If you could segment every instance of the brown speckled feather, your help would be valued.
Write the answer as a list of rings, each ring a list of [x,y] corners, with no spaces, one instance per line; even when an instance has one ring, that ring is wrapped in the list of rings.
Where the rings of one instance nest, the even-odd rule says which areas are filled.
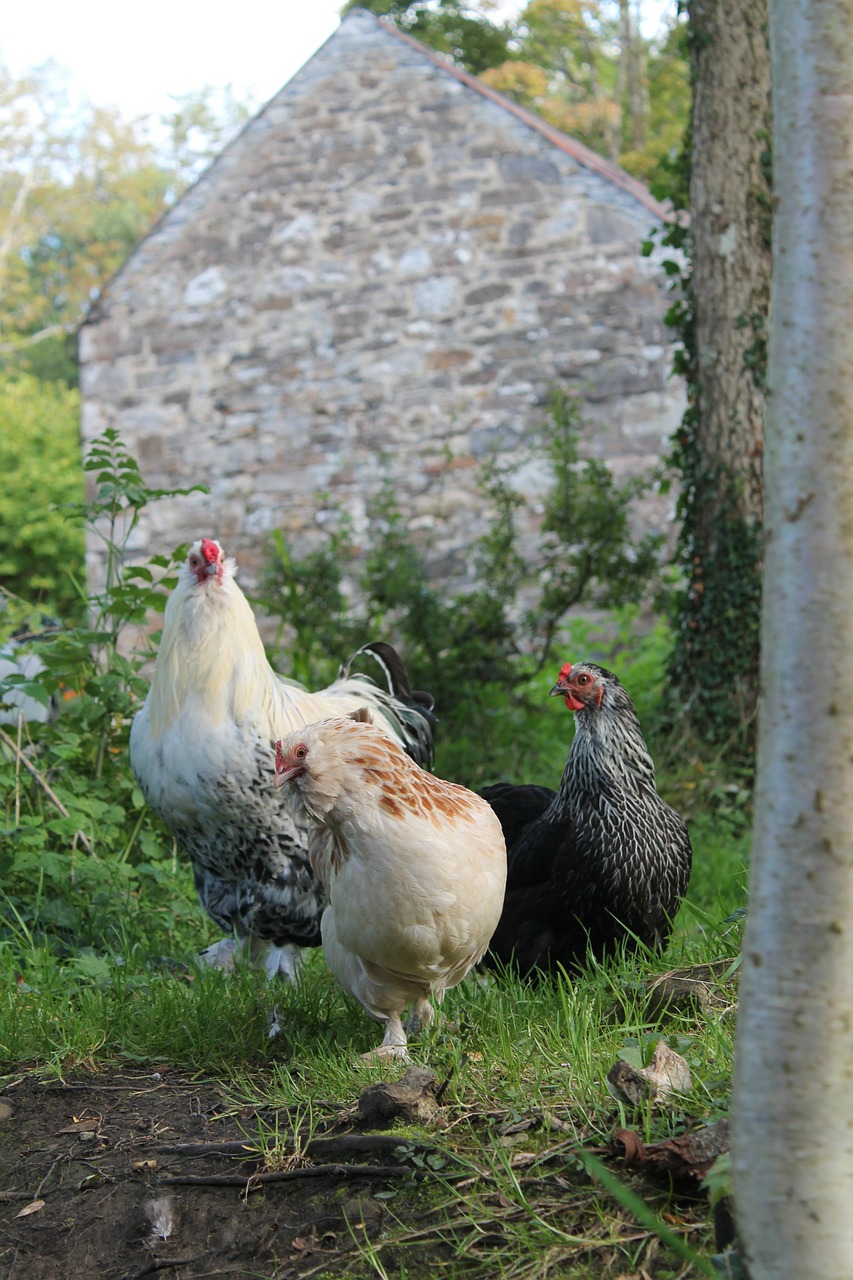
[[[374,1017],[387,1023],[381,1051],[405,1054],[406,1039],[401,1020],[406,1004],[414,1003],[416,1022],[430,1021],[430,996],[439,1001],[446,989],[460,982],[485,951],[501,912],[506,876],[505,846],[499,821],[488,804],[473,792],[424,771],[373,725],[342,716],[310,725],[281,741],[277,751],[277,782],[291,787],[306,822],[317,826],[309,847],[312,865],[328,891],[329,904],[322,921],[323,947],[330,966],[342,985]]]

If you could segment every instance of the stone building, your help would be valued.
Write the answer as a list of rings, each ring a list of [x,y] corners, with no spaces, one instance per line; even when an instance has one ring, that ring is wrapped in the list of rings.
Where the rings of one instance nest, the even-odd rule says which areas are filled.
[[[665,215],[645,186],[365,11],[355,11],[153,229],[112,281],[80,336],[84,443],[110,425],[117,428],[151,484],[162,488],[205,483],[211,492],[160,503],[141,521],[132,550],[142,558],[204,533],[218,536],[243,566],[242,582],[252,586],[268,531],[281,527],[298,553],[315,544],[322,526],[343,509],[363,536],[372,500],[387,478],[425,543],[435,576],[461,583],[471,576],[471,545],[486,523],[476,474],[493,450],[516,465],[515,482],[527,498],[526,527],[534,531],[545,468],[526,459],[524,434],[544,420],[553,387],[571,388],[587,400],[585,446],[625,475],[655,463],[682,410],[683,390],[670,376],[671,356],[665,326],[666,286],[659,262],[640,256],[641,243]],[[651,503],[642,518],[659,526],[666,514]],[[100,577],[95,546],[91,548],[92,577]]]

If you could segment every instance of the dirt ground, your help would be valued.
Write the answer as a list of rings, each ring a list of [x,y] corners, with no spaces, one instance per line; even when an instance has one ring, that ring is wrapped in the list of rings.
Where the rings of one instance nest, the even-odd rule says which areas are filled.
[[[392,1134],[364,1134],[343,1116],[318,1136],[307,1160],[292,1157],[270,1167],[242,1147],[259,1134],[253,1109],[235,1111],[215,1085],[179,1078],[173,1073],[78,1075],[60,1083],[29,1077],[10,1083],[0,1097],[0,1274],[4,1280],[135,1280],[154,1275],[183,1280],[230,1276],[304,1280],[313,1275],[371,1275],[353,1236],[369,1237],[381,1230],[385,1208],[382,1194],[405,1179],[415,1193],[411,1161]]]
[[[472,1235],[464,1212],[459,1254],[447,1216],[448,1193],[457,1205],[471,1194],[472,1167],[442,1152],[441,1129],[448,1124],[435,1074],[413,1066],[402,1078],[366,1087],[347,1110],[321,1103],[310,1134],[299,1130],[299,1112],[256,1112],[210,1081],[198,1082],[162,1066],[159,1070],[81,1072],[48,1081],[31,1072],[8,1081],[0,1094],[0,1280],[137,1280],[156,1275],[169,1280],[210,1280],[225,1276],[259,1280],[323,1280],[327,1277],[367,1280],[382,1274],[432,1280],[441,1273],[491,1277],[494,1250],[504,1243],[501,1214],[523,1215],[526,1211],[497,1192]],[[551,1211],[571,1212],[573,1228],[583,1233],[583,1216],[600,1241],[579,1239],[564,1257],[589,1264],[591,1274],[635,1280],[694,1275],[693,1270],[657,1258],[659,1241],[614,1207],[602,1227],[594,1185],[566,1200],[565,1166],[528,1180]],[[617,1128],[613,1147],[629,1166],[660,1167],[665,1180],[686,1174],[694,1190],[679,1207],[676,1221],[689,1232],[707,1222],[708,1202],[696,1194],[697,1184],[729,1139],[723,1122],[645,1148],[638,1134]],[[504,1113],[488,1112],[504,1145],[525,1141],[530,1118],[509,1124]],[[643,1258],[638,1270],[626,1275],[606,1237],[619,1233]],[[524,1151],[511,1157],[511,1165],[526,1168],[535,1157]],[[370,1257],[374,1241],[381,1252],[379,1270]],[[395,1118],[408,1123],[408,1130],[391,1132]],[[556,1133],[555,1155],[561,1151],[566,1134]]]

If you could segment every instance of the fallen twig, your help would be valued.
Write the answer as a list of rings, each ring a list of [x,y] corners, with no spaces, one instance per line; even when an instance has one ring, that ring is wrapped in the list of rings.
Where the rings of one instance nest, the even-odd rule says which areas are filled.
[[[430,1145],[420,1142],[413,1142],[401,1136],[382,1134],[351,1134],[305,1139],[296,1132],[286,1135],[289,1142],[304,1154],[317,1156],[325,1154],[376,1151],[391,1151],[414,1146],[421,1148]],[[240,1141],[165,1144],[157,1147],[158,1154],[179,1155],[190,1157],[200,1157],[208,1155],[229,1155],[264,1156],[270,1148],[261,1143],[246,1140]]]
[[[66,1152],[61,1152],[53,1161],[50,1167],[36,1189],[34,1199],[39,1198],[44,1187],[59,1164],[68,1162],[70,1158]]]
[[[259,1185],[313,1177],[369,1178],[381,1179],[405,1176],[417,1179],[440,1176],[431,1170],[414,1169],[406,1165],[371,1166],[342,1164],[313,1165],[286,1171],[253,1174],[248,1177],[229,1175],[177,1175],[161,1177],[159,1186],[182,1185],[236,1187],[250,1190]],[[440,1177],[444,1179],[462,1176],[442,1171]]]
[[[158,1154],[193,1156],[218,1155],[244,1155],[259,1156],[263,1154],[263,1147],[249,1141],[224,1141],[221,1142],[183,1143],[159,1145],[156,1149]]]

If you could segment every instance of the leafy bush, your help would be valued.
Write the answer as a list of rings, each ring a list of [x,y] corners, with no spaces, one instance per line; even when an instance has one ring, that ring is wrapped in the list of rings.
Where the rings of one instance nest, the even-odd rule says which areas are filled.
[[[0,376],[0,471],[4,481],[0,494],[0,577],[8,591],[61,616],[81,614],[84,544],[81,525],[68,521],[68,504],[83,502],[83,491],[78,430],[79,394],[58,383],[44,383],[29,375]]]
[[[501,778],[557,784],[572,734],[572,719],[549,693],[541,668],[558,642],[565,657],[595,657],[618,672],[636,701],[647,735],[654,735],[670,643],[665,626],[639,625],[638,607],[624,603],[601,624],[559,614],[565,599],[620,602],[642,592],[653,561],[630,552],[626,492],[596,465],[580,462],[566,433],[575,429],[574,410],[555,412],[551,445],[555,481],[539,561],[561,571],[563,596],[545,589],[525,611],[520,593],[538,579],[539,566],[525,564],[518,553],[515,526],[519,500],[506,475],[493,465],[484,471],[483,486],[493,508],[491,527],[475,549],[479,575],[473,590],[448,596],[430,581],[425,561],[388,486],[378,498],[361,576],[365,604],[349,613],[341,576],[351,563],[352,545],[346,525],[330,536],[326,546],[299,561],[278,535],[265,582],[289,636],[290,673],[314,685],[334,676],[339,659],[378,634],[399,640],[414,679],[438,696],[438,773],[475,787]],[[139,671],[158,640],[154,635],[148,651],[128,657],[121,642],[125,628],[162,609],[184,547],[141,568],[124,566],[125,548],[144,507],[165,494],[148,487],[115,431],[96,439],[85,461],[95,496],[71,511],[103,539],[108,559],[105,589],[87,599],[87,624],[67,627],[37,645],[44,669],[38,677],[9,676],[0,685],[0,699],[13,688],[62,709],[50,723],[0,727],[0,790],[2,797],[0,859],[0,941],[27,936],[61,954],[87,954],[87,948],[166,954],[198,949],[203,916],[195,901],[191,874],[164,828],[147,807],[129,769],[129,725],[147,686]],[[716,765],[701,775],[691,765],[672,800],[738,812],[746,806],[741,787],[732,788]],[[617,563],[625,574],[615,585],[603,580]],[[682,743],[672,753],[688,759]]]
[[[539,573],[542,586],[538,603],[528,614],[528,626],[536,637],[539,667],[551,660],[555,641],[569,611],[583,603],[589,606],[612,609],[639,602],[653,584],[662,589],[659,576],[662,537],[653,534],[634,537],[630,521],[632,506],[650,484],[641,476],[617,484],[606,462],[600,459],[581,459],[579,447],[580,410],[578,403],[559,393],[553,397],[551,418],[542,426],[541,444],[550,465],[553,484],[544,504]]]
[[[529,564],[519,550],[516,516],[524,501],[513,486],[513,470],[492,459],[482,470],[479,485],[491,511],[491,525],[475,547],[476,580],[472,588],[453,594],[430,579],[424,548],[416,539],[389,481],[371,507],[368,539],[358,578],[360,605],[350,611],[342,585],[344,572],[350,569],[356,554],[346,521],[327,535],[327,544],[301,559],[294,557],[280,532],[274,534],[261,584],[261,603],[282,619],[279,638],[288,641],[275,659],[282,670],[306,682],[331,680],[340,661],[366,640],[382,637],[400,644],[413,682],[430,690],[436,700],[443,744],[455,743],[451,756],[442,747],[441,768],[460,781],[476,782],[485,768],[491,776],[517,765],[518,753],[505,738],[503,727],[514,722],[516,735],[530,712],[541,717],[541,680],[530,681],[553,659],[557,645],[566,635],[571,611],[581,604],[598,609],[623,609],[646,596],[652,583],[659,588],[659,538],[634,538],[630,525],[631,506],[648,482],[633,479],[619,485],[603,461],[581,458],[579,404],[559,393],[537,438],[530,442],[531,454],[545,460],[551,475],[537,555]],[[587,647],[575,657],[594,655]]]
[[[102,536],[108,549],[106,588],[87,600],[89,625],[70,626],[37,646],[44,670],[36,677],[9,676],[0,683],[0,702],[6,689],[16,688],[46,704],[57,699],[63,710],[53,723],[20,725],[14,734],[0,728],[0,785],[4,798],[3,823],[6,837],[0,850],[0,875],[13,916],[28,927],[45,929],[69,948],[119,935],[129,912],[148,894],[152,928],[164,923],[168,931],[189,913],[191,898],[187,891],[175,892],[176,883],[188,879],[177,867],[172,843],[147,807],[128,766],[129,724],[147,685],[138,672],[146,655],[124,656],[119,641],[125,626],[142,622],[150,610],[163,610],[165,598],[155,587],[150,568],[124,568],[124,551],[143,507],[165,494],[148,488],[114,430],[96,439],[84,464],[96,488],[92,502],[75,504],[72,512]],[[152,565],[167,575],[172,561],[158,556]],[[175,582],[165,575],[158,587]]]

